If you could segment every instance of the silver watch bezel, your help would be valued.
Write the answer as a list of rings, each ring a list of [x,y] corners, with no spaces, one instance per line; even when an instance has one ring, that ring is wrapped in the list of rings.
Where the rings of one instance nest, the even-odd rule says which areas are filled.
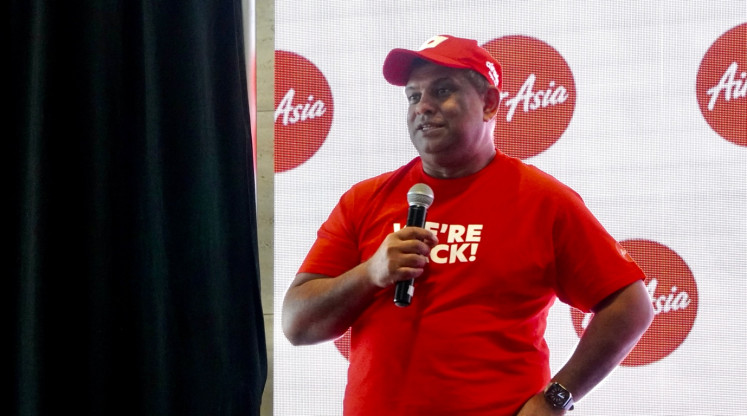
[[[545,389],[543,393],[544,397],[550,406],[555,409],[562,409],[568,411],[573,410],[574,406],[574,400],[571,392],[561,384],[555,381],[548,384]],[[567,394],[567,399],[560,405],[556,399],[559,392]]]

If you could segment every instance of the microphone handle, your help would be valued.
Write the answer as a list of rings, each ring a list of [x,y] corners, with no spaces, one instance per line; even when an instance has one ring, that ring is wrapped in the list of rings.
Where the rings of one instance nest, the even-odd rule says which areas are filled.
[[[395,289],[394,302],[396,306],[405,307],[410,305],[414,291],[414,279],[407,280],[396,282]],[[426,206],[418,205],[410,205],[408,212],[408,216],[406,226],[411,226],[424,227],[427,210]]]
[[[408,215],[406,226],[414,226],[423,228],[425,226],[427,209],[425,206],[421,205],[414,204],[409,206]]]

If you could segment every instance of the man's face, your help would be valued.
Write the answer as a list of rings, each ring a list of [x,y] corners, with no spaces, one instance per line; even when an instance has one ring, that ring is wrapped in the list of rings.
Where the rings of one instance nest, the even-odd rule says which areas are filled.
[[[425,164],[432,164],[441,167],[449,167],[470,162],[476,152],[493,151],[492,130],[486,131],[491,128],[485,119],[483,95],[479,94],[468,78],[465,70],[446,67],[430,63],[426,63],[413,69],[405,89],[405,93],[409,103],[407,120],[411,140]],[[486,143],[486,134],[490,135],[489,143]]]

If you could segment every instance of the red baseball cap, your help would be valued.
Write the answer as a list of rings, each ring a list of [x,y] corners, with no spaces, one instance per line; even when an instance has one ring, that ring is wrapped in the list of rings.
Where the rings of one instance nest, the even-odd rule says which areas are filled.
[[[393,85],[403,86],[407,84],[412,67],[413,61],[419,58],[445,67],[472,69],[479,73],[498,89],[502,90],[502,72],[501,65],[492,57],[488,51],[478,45],[477,41],[469,39],[460,38],[448,35],[437,35],[427,41],[416,51],[398,48],[391,50],[384,61],[383,74],[386,80]]]

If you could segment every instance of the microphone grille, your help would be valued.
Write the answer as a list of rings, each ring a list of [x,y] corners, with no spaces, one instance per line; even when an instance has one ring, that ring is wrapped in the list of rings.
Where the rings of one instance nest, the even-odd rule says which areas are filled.
[[[407,194],[407,198],[409,205],[418,205],[427,208],[433,203],[434,198],[434,194],[432,189],[427,185],[422,183],[418,183],[411,187]]]

